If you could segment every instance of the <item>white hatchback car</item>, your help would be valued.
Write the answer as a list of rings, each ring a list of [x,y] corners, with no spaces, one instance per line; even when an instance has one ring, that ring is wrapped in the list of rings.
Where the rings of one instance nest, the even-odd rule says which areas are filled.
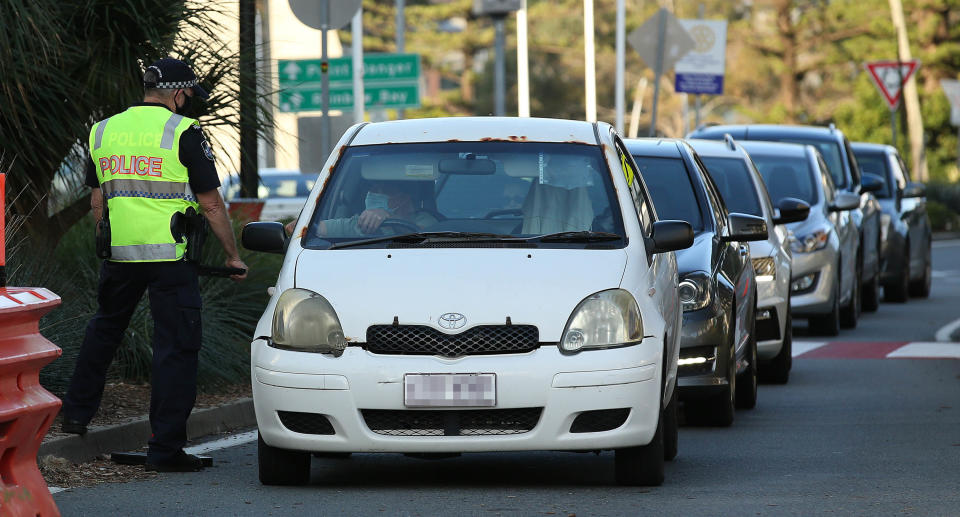
[[[264,484],[300,484],[309,482],[311,453],[389,452],[440,457],[463,452],[543,450],[595,451],[613,449],[618,483],[653,485],[663,482],[663,461],[676,455],[676,375],[680,320],[674,251],[692,244],[692,230],[686,221],[657,221],[631,157],[610,125],[560,120],[487,117],[409,120],[357,125],[347,131],[331,155],[295,226],[295,238],[287,239],[280,223],[249,223],[241,238],[248,249],[286,254],[274,293],[259,323],[252,346],[252,386],[259,431],[259,476]]]
[[[749,243],[749,251],[756,275],[757,291],[756,325],[757,352],[760,379],[778,383],[788,383],[792,362],[792,319],[790,303],[790,292],[792,273],[792,256],[789,231],[785,224],[806,220],[811,208],[805,201],[791,197],[771,200],[762,177],[747,152],[728,134],[723,141],[691,139],[687,141],[697,152],[717,186],[729,210],[765,218],[769,230],[767,239]]]

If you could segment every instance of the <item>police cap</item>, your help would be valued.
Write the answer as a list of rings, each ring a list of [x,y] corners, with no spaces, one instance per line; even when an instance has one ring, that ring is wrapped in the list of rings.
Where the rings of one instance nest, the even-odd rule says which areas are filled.
[[[162,89],[192,89],[193,93],[200,98],[205,99],[209,97],[208,92],[199,85],[196,75],[190,67],[182,61],[169,57],[165,57],[148,66],[144,75],[144,87]]]

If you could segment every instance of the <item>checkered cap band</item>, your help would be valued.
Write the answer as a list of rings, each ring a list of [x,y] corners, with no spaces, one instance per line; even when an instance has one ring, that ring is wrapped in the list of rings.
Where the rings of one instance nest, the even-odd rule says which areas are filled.
[[[197,80],[190,80],[192,81],[168,82],[158,82],[154,88],[161,89],[182,89],[197,86]]]

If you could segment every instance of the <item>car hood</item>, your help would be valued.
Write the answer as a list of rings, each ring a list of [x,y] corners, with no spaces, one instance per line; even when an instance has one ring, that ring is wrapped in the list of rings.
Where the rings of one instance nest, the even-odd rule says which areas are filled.
[[[703,232],[695,236],[694,242],[691,247],[681,250],[675,251],[678,267],[678,272],[680,277],[691,272],[698,271],[704,271],[710,273],[712,270],[711,265],[714,251],[713,246],[714,232]]]
[[[509,317],[512,324],[531,324],[539,327],[541,342],[558,342],[570,314],[584,298],[596,292],[619,287],[627,262],[626,250],[540,249],[433,249],[304,250],[297,260],[295,286],[320,293],[335,309],[347,338],[353,341],[366,341],[366,328],[378,324],[426,325],[446,332],[459,332],[477,325],[503,325]],[[438,326],[439,317],[447,313],[460,313],[467,322],[461,329],[447,331]]]

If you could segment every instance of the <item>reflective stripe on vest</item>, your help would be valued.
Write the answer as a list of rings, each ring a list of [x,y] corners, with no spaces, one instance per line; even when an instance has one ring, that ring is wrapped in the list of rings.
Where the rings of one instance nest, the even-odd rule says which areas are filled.
[[[118,246],[111,246],[111,259],[122,261],[166,261],[178,259],[178,255],[177,245],[172,243],[166,244],[149,244]]]
[[[196,201],[189,184],[185,182],[168,182],[149,180],[121,179],[113,179],[102,184],[101,188],[105,199],[111,199],[115,197],[136,197],[158,199],[183,199],[194,202]]]

